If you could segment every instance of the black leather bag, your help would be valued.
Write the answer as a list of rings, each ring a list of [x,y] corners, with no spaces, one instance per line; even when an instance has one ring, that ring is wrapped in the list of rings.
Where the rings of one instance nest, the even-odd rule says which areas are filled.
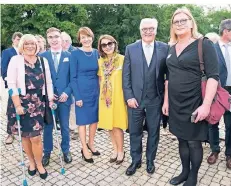
[[[47,88],[47,83],[46,78],[45,67],[43,57],[40,57],[42,67],[44,76],[45,86],[45,96],[44,94],[43,99],[45,103],[44,121],[46,125],[54,124],[53,123],[53,118],[52,114],[51,109],[49,106],[49,102]]]

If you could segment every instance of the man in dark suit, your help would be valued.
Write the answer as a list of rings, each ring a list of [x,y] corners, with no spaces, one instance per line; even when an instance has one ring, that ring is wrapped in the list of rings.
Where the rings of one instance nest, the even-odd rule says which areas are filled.
[[[72,90],[70,86],[70,53],[68,52],[62,51],[62,46],[61,31],[56,28],[52,27],[47,30],[47,39],[50,46],[50,50],[39,55],[45,57],[48,61],[51,73],[52,80],[54,89],[55,97],[57,100],[58,107],[56,111],[56,114],[59,120],[60,124],[62,140],[61,145],[62,153],[63,151],[64,161],[69,164],[72,160],[70,149],[70,143],[69,126],[70,106],[72,102],[71,96]],[[53,123],[44,126],[44,137],[43,141],[44,147],[43,165],[46,166],[49,164],[50,155],[53,148],[53,137],[52,133],[53,129]]]
[[[221,22],[219,30],[220,34],[220,40],[215,44],[215,48],[218,56],[219,62],[219,73],[221,85],[231,94],[231,19],[226,19]],[[219,152],[220,154],[219,137],[219,129],[218,127],[219,123],[218,123],[214,125],[209,125],[209,137],[210,145],[212,152],[206,161],[210,164],[214,164],[218,158]],[[226,164],[227,168],[231,169],[231,113],[230,111],[226,111],[224,115],[225,131],[225,144],[226,148],[225,152],[226,158]]]
[[[123,91],[128,107],[129,133],[130,135],[130,153],[133,161],[126,171],[126,175],[132,175],[136,172],[136,168],[140,168],[142,159],[142,144],[143,122],[146,113],[148,136],[146,154],[147,172],[151,174],[155,171],[154,160],[155,160],[159,139],[160,122],[162,113],[161,109],[163,101],[164,89],[164,75],[166,71],[166,59],[168,51],[168,45],[161,42],[155,41],[155,35],[156,37],[158,23],[156,19],[145,18],[141,20],[140,26],[141,40],[129,45],[126,47],[125,58],[123,69]]]
[[[9,65],[10,60],[13,56],[18,55],[18,45],[20,40],[23,35],[21,32],[15,32],[12,36],[12,47],[8,48],[4,50],[3,50],[2,54],[1,63],[1,71],[2,79],[4,80],[5,84],[5,88],[8,88],[6,79],[7,73],[8,63]],[[8,135],[5,141],[6,144],[12,144],[14,139],[14,137],[9,126],[8,127],[8,123],[7,126],[7,131]]]

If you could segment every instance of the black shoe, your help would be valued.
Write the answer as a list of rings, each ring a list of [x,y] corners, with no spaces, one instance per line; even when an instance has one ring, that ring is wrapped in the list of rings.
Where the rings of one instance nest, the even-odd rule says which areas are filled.
[[[30,165],[28,168],[28,173],[30,176],[34,176],[36,173],[36,169],[31,171],[30,169]]]
[[[51,154],[44,154],[43,158],[42,159],[42,163],[44,167],[49,165],[50,155]]]
[[[98,151],[93,152],[90,148],[88,144],[87,145],[88,148],[94,156],[99,156],[100,154],[100,152]]]
[[[146,168],[147,173],[152,174],[154,173],[155,169],[155,167],[153,161],[147,161],[147,170]]]
[[[64,161],[67,163],[71,163],[72,161],[72,157],[70,152],[69,152],[65,154],[63,154],[64,158]]]
[[[126,175],[129,176],[133,175],[136,171],[136,169],[140,168],[141,166],[141,162],[136,163],[132,162],[132,164],[128,167],[126,171]]]
[[[91,158],[88,159],[84,156],[83,151],[82,149],[81,151],[82,157],[84,160],[85,161],[89,163],[94,163],[93,159]]]
[[[59,121],[56,121],[56,124],[57,130],[60,130],[60,125]]]
[[[44,167],[45,171],[46,172],[42,174],[38,171],[41,179],[46,179],[48,175],[48,173]]]
[[[184,174],[185,173],[181,173],[179,176],[175,177],[170,180],[170,184],[174,185],[178,185],[182,183],[187,180],[188,176],[188,173]]]

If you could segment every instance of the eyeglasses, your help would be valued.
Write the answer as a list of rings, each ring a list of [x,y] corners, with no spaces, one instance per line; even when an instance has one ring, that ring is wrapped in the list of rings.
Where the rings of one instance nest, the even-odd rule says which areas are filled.
[[[104,48],[108,47],[107,46],[111,48],[115,42],[110,42],[106,43],[101,43],[101,47]]]
[[[149,27],[151,28],[142,28],[141,30],[146,33],[147,31],[152,32],[154,32],[155,28],[153,27]]]
[[[69,43],[69,40],[62,40],[63,42],[68,43]]]
[[[29,43],[25,42],[24,45],[27,46],[32,45],[30,46],[35,46],[37,44],[33,43]]]
[[[190,19],[180,19],[182,20],[177,20],[172,23],[177,26],[181,25],[185,25],[186,24],[188,20],[192,20]]]
[[[57,39],[61,36],[56,35],[54,36],[48,36],[48,39]]]

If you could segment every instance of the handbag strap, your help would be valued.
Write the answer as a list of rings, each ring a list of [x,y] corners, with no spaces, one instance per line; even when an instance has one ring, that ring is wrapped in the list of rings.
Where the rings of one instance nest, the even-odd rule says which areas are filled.
[[[45,95],[48,95],[47,88],[47,83],[46,78],[45,67],[43,57],[38,57],[40,58],[43,71],[45,84]]]
[[[204,37],[200,37],[202,38],[199,38],[198,45],[198,52],[200,65],[200,69],[203,75],[205,75],[205,69],[203,57],[203,43]]]

